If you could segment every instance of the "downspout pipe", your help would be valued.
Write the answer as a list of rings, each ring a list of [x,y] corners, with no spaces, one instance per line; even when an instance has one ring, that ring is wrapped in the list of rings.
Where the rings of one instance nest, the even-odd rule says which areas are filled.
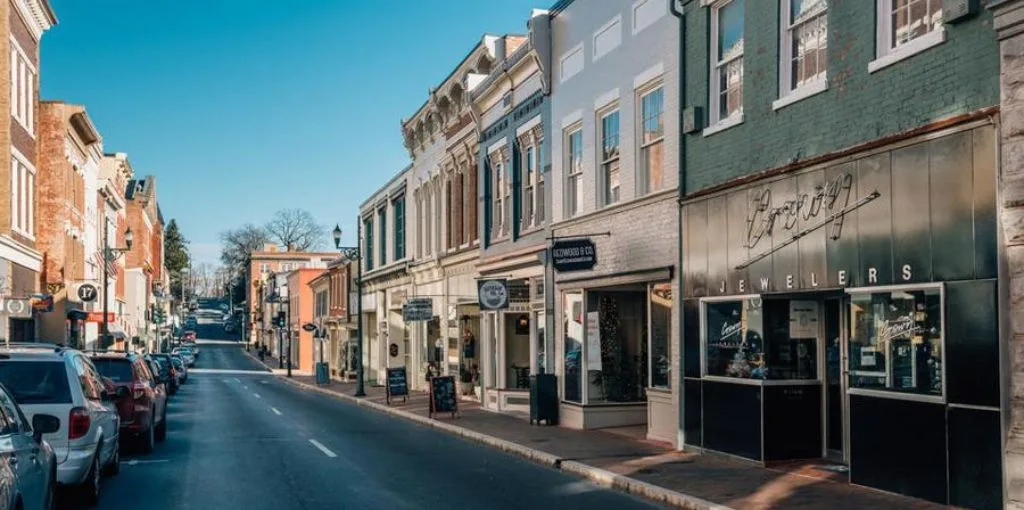
[[[682,201],[686,194],[687,161],[686,156],[686,135],[682,131],[685,109],[687,105],[686,68],[686,25],[685,10],[692,0],[668,0],[670,12],[679,20],[678,64],[677,73],[679,82],[678,91],[679,95],[678,122],[678,152],[677,216],[679,243],[677,266],[677,280],[679,288],[678,297],[683,297],[682,290],[686,276],[683,272],[683,241],[685,233]],[[685,422],[685,352],[683,299],[679,299],[679,310],[677,318],[677,337],[679,341],[679,370],[674,371],[678,374],[678,403],[677,414],[678,420],[676,448],[682,451],[686,443]]]

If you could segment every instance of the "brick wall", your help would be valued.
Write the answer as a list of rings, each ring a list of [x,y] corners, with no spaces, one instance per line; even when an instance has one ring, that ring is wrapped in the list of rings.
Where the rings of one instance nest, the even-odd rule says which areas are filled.
[[[73,171],[64,151],[66,129],[63,104],[42,104],[37,118],[38,122],[40,149],[38,168],[44,170],[37,173],[36,205],[37,223],[36,228],[37,248],[44,253],[43,282],[47,283],[63,281],[67,256],[66,235],[63,221],[46,221],[45,218],[60,218],[65,217],[64,211],[67,205],[67,184]]]
[[[868,63],[875,59],[875,2],[867,0],[829,2],[827,91],[773,112],[772,102],[778,98],[779,1],[745,2],[744,78],[744,124],[705,137],[700,134],[687,135],[686,184],[688,193],[749,173],[769,169],[905,131],[936,120],[998,104],[999,98],[997,43],[993,35],[991,14],[983,7],[979,16],[958,24],[945,25],[946,42],[874,73],[868,73]],[[693,1],[686,11],[687,85],[685,106],[701,106],[707,119],[709,84],[708,9]]]

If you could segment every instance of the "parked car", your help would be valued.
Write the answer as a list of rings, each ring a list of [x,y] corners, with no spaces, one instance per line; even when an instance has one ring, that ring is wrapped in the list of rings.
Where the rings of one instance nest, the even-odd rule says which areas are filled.
[[[195,358],[199,357],[200,353],[198,345],[194,340],[190,341],[184,341],[182,344],[183,347],[187,347]]]
[[[152,352],[143,356],[158,386],[162,385],[168,398],[172,393],[171,386],[172,380],[169,368],[166,364],[167,360],[156,357]]]
[[[187,347],[176,347],[171,353],[177,354],[181,357],[186,367],[190,368],[194,366],[195,360],[194,356],[191,352]]]
[[[43,438],[52,448],[57,459],[56,477],[59,485],[75,487],[80,493],[75,499],[91,507],[99,501],[102,474],[115,475],[119,472],[120,448],[120,421],[115,402],[115,395],[109,392],[101,376],[89,358],[80,351],[52,344],[12,344],[0,346],[0,381],[14,398],[31,423],[36,423],[36,416],[55,416],[61,418],[56,430],[43,433]],[[130,394],[126,388],[117,390],[117,395],[123,398]]]
[[[160,371],[159,376],[160,380],[164,382],[167,386],[168,394],[172,395],[177,392],[179,385],[179,378],[170,354],[164,353],[151,353],[148,356],[158,363]]]
[[[182,342],[189,341],[195,341],[196,339],[196,332],[193,330],[187,330],[183,333],[182,338]]]
[[[135,438],[141,450],[147,454],[155,449],[155,442],[165,440],[167,427],[166,416],[166,405],[167,397],[165,387],[156,381],[148,365],[142,356],[137,353],[108,351],[93,353],[92,360],[100,374],[110,379],[116,387],[125,387],[131,391],[130,398],[118,399],[117,406],[120,416],[120,427],[122,435]]]
[[[179,387],[187,382],[188,378],[188,369],[181,355],[177,353],[172,353],[170,356],[175,371],[175,375],[177,378]]]
[[[0,384],[0,458],[4,459],[0,473],[0,501],[12,506],[5,508],[51,509],[55,506],[57,481],[57,461],[52,447],[43,440],[43,435],[57,432],[60,427],[60,419],[52,415],[41,413],[34,415],[31,424],[10,393]]]
[[[236,325],[233,321],[229,321],[224,323],[224,328],[223,328],[225,333],[233,333],[237,331]]]

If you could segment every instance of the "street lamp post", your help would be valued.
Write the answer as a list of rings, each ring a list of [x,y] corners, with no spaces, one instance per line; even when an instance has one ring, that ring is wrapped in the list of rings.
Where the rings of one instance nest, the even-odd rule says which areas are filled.
[[[111,248],[108,241],[109,231],[109,222],[104,217],[103,245],[104,265],[102,269],[103,279],[102,277],[103,293],[101,333],[104,348],[108,345],[110,338],[108,314],[109,312],[109,277],[108,264],[114,261],[118,254],[130,251],[133,241],[133,234],[130,228],[126,229],[125,234],[125,248],[116,247]]]
[[[363,335],[362,298],[362,260],[359,245],[361,241],[361,219],[357,217],[357,247],[341,247],[342,230],[338,224],[333,231],[333,239],[336,247],[345,258],[355,261],[357,266],[356,285],[357,290],[356,303],[357,325],[357,347],[356,351],[357,365],[357,382],[354,397],[365,397],[363,357]]]

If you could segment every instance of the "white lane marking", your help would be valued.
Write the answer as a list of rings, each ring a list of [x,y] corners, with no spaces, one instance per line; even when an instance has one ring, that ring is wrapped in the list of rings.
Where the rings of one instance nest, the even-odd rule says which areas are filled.
[[[241,383],[240,379],[236,377],[237,378],[232,378],[234,382],[239,383]]]
[[[261,397],[258,393],[254,393],[252,394],[256,397],[254,398],[260,399]]]
[[[276,415],[281,416],[283,413],[276,408],[272,407],[271,406],[272,413],[273,411]]]
[[[330,458],[334,458],[338,456],[322,444],[314,439],[310,438],[309,441],[312,444],[317,448],[323,453]]]
[[[243,389],[247,390],[248,388],[248,386],[247,385],[243,385]]]
[[[273,375],[268,370],[249,370],[227,369],[197,368],[191,368],[187,371],[190,373],[205,374],[227,374],[250,375],[267,375],[265,376]]]
[[[133,466],[138,464],[159,463],[164,463],[170,461],[166,459],[149,459],[145,460],[131,459],[132,460],[123,461],[122,464]]]

